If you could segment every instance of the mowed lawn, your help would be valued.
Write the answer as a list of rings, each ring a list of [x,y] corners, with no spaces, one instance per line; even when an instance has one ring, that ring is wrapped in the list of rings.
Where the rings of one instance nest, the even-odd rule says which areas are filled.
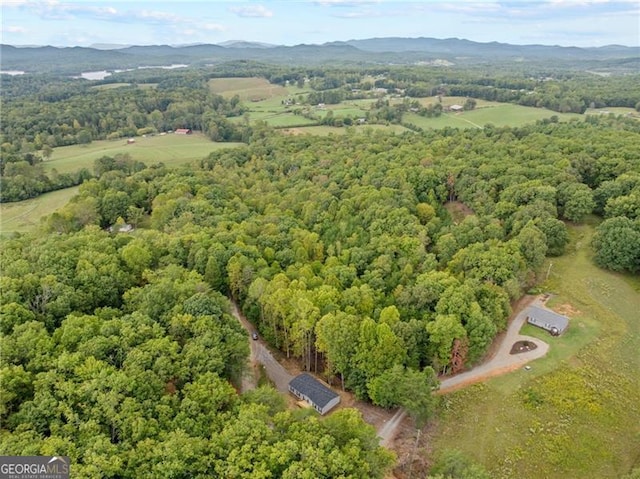
[[[617,274],[597,268],[593,263],[590,243],[594,230],[593,225],[571,227],[572,241],[568,255],[553,259],[549,278],[542,288],[555,294],[549,305],[570,317],[570,327],[562,337],[554,338],[536,328],[526,325],[523,332],[542,338],[551,345],[549,355],[533,362],[529,371],[520,370],[445,396],[442,400],[440,417],[430,440],[435,456],[447,449],[457,449],[485,466],[493,478],[616,478],[628,472],[637,462],[640,449],[640,310],[640,278]]]
[[[136,137],[134,144],[128,145],[126,139],[95,141],[88,145],[77,145],[55,148],[50,159],[43,163],[46,172],[55,169],[60,173],[65,173],[77,171],[84,167],[93,172],[93,164],[96,159],[106,155],[111,156],[122,153],[129,153],[134,160],[140,161],[148,165],[161,162],[168,166],[175,166],[206,157],[211,152],[218,149],[242,145],[242,143],[219,143],[213,142],[203,135],[195,133],[191,135],[181,135],[171,134],[146,137]]]
[[[47,216],[66,204],[73,196],[77,194],[79,187],[76,186],[43,194],[36,198],[13,203],[0,203],[0,234],[5,235],[14,232],[26,232],[31,231],[39,225],[42,217]]]

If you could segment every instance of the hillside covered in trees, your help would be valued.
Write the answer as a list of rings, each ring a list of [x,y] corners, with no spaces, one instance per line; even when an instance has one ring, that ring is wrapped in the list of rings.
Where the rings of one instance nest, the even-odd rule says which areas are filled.
[[[44,454],[54,450],[72,456],[79,477],[91,477],[96,466],[108,477],[183,477],[336,477],[382,477],[393,458],[378,447],[375,432],[348,409],[323,420],[283,410],[277,396],[265,389],[239,397],[228,381],[237,378],[247,353],[247,337],[228,313],[227,294],[236,299],[265,339],[308,369],[374,403],[389,407],[404,402],[402,382],[427,383],[433,371],[449,372],[454,355],[466,367],[479,361],[510,315],[510,304],[536,283],[536,275],[546,255],[562,255],[568,241],[566,221],[579,222],[594,212],[605,217],[594,242],[598,263],[615,270],[640,270],[640,125],[632,120],[591,117],[588,121],[544,122],[525,128],[448,129],[421,134],[368,133],[326,137],[267,135],[242,148],[217,152],[191,166],[173,170],[158,166],[130,172],[106,167],[101,176],[84,182],[77,197],[42,226],[52,234],[23,235],[2,243],[1,449],[10,454]],[[138,227],[132,234],[110,234],[104,228],[120,221],[134,222]],[[469,209],[464,217],[452,217],[448,206],[463,203]]]

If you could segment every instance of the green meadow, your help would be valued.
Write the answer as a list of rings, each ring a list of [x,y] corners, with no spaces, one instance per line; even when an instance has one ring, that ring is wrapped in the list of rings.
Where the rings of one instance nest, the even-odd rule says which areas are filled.
[[[286,88],[280,85],[272,84],[267,80],[263,78],[252,77],[248,78],[240,77],[230,77],[228,78],[217,78],[209,80],[208,84],[211,91],[226,98],[230,98],[236,95],[243,101],[256,102],[267,99],[285,97],[289,94]]]
[[[127,139],[95,141],[87,145],[77,145],[55,148],[50,159],[43,162],[44,170],[49,172],[55,169],[60,173],[70,173],[86,168],[93,172],[94,160],[106,155],[110,156],[127,153],[134,159],[149,165],[162,162],[169,167],[182,165],[205,157],[213,151],[220,149],[240,146],[243,143],[218,143],[210,141],[205,135],[197,134],[183,135],[169,134],[135,138],[135,143],[127,144]],[[70,198],[76,194],[78,188],[74,187],[44,194],[39,197],[19,202],[0,204],[0,231],[3,235],[12,232],[24,232],[32,230],[39,224],[41,217],[49,215],[67,203]]]
[[[3,236],[15,232],[26,232],[34,230],[40,223],[42,217],[47,216],[66,204],[78,191],[78,187],[73,187],[46,193],[35,198],[13,203],[0,203],[0,233]]]
[[[127,145],[127,139],[95,141],[87,145],[77,145],[55,148],[51,157],[43,163],[46,172],[55,169],[60,173],[76,172],[82,168],[93,170],[93,163],[96,159],[106,155],[110,156],[127,153],[135,160],[140,161],[148,165],[161,162],[168,166],[176,166],[205,157],[213,151],[218,149],[238,146],[242,143],[219,143],[213,142],[203,135],[195,133],[191,135],[183,135],[169,134],[135,138],[135,143]]]
[[[551,273],[541,289],[554,293],[549,306],[570,315],[570,326],[566,333],[556,338],[537,328],[526,325],[521,332],[544,339],[552,346],[547,356],[532,363],[529,371],[523,369],[442,397],[440,418],[430,440],[436,456],[446,449],[457,449],[485,466],[493,478],[616,478],[628,472],[637,462],[640,449],[640,346],[640,278],[599,269],[593,264],[590,243],[594,230],[594,225],[571,226],[572,244],[568,254],[552,260]]]
[[[335,118],[352,117],[364,117],[378,99],[346,100],[338,104],[328,105],[321,109],[314,106],[296,105],[300,95],[305,95],[311,91],[308,87],[300,88],[294,85],[285,87],[271,84],[264,78],[219,78],[208,81],[211,91],[229,98],[237,94],[248,109],[246,116],[250,121],[263,121],[274,128],[301,127],[312,125],[317,121],[292,113],[294,110],[307,111],[320,120],[331,111]],[[404,123],[412,124],[424,129],[438,129],[447,127],[464,128],[481,128],[488,124],[499,126],[520,126],[556,116],[561,121],[567,121],[573,118],[582,118],[577,114],[564,114],[545,109],[481,100],[476,100],[476,110],[457,113],[444,113],[438,117],[430,118],[420,116],[414,113],[406,113],[403,118]],[[417,101],[424,106],[440,103],[446,108],[456,104],[461,105],[466,101],[466,97],[444,96],[412,99]],[[323,129],[308,129],[308,133],[325,134]],[[401,98],[391,98],[389,103],[394,104],[402,102]],[[235,122],[245,121],[244,116],[230,119]]]
[[[494,104],[496,105],[479,107],[473,110],[456,113],[444,113],[438,117],[429,118],[420,116],[414,113],[408,113],[404,115],[404,121],[418,126],[425,129],[435,129],[449,127],[467,128],[472,127],[481,128],[488,123],[497,126],[507,126],[518,127],[555,116],[561,121],[583,118],[578,114],[564,114],[545,109],[509,104]]]

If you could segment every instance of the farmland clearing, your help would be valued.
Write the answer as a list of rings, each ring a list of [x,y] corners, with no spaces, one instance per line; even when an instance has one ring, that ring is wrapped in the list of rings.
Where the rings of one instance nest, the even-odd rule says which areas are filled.
[[[637,277],[626,276],[599,269],[592,263],[590,246],[594,225],[571,226],[571,250],[565,256],[553,259],[549,278],[541,287],[555,294],[548,306],[569,313],[570,325],[565,335],[555,338],[537,328],[525,326],[520,333],[540,338],[551,345],[548,355],[531,363],[531,370],[521,370],[445,396],[441,405],[441,417],[430,439],[436,454],[448,449],[457,449],[485,466],[494,478],[525,477],[573,478],[592,477],[618,477],[632,469],[640,447],[640,356],[640,323],[636,312],[640,309],[640,282]]]
[[[32,231],[39,225],[42,217],[47,216],[66,204],[79,191],[77,186],[43,194],[38,197],[18,202],[8,203],[0,203],[0,234],[3,236],[14,232],[18,232],[22,233]]]
[[[195,133],[191,135],[181,135],[171,134],[142,137],[136,137],[134,144],[127,144],[127,139],[107,140],[95,141],[87,145],[75,145],[55,148],[50,159],[43,162],[44,171],[49,172],[55,168],[59,173],[71,173],[86,168],[92,171],[94,161],[103,156],[113,156],[117,154],[129,154],[133,160],[140,161],[148,165],[161,162],[170,167],[177,166],[206,157],[211,152],[222,148],[237,147],[243,143],[219,143],[213,142],[203,135]]]
[[[248,121],[263,121],[275,128],[296,128],[315,127],[304,131],[311,134],[326,134],[326,130],[315,128],[330,112],[335,120],[347,118],[355,119],[364,118],[378,100],[377,98],[347,99],[337,104],[315,105],[305,105],[306,95],[312,91],[309,87],[300,88],[294,85],[282,86],[269,83],[265,78],[220,78],[209,80],[208,85],[212,92],[230,98],[237,95],[248,110],[243,117],[229,118],[232,122]],[[477,99],[475,110],[456,112],[447,112],[448,108],[454,105],[464,105],[466,97],[449,96],[435,97],[410,98],[425,107],[440,103],[445,110],[442,115],[435,117],[421,116],[413,112],[406,112],[403,117],[403,123],[425,129],[456,128],[481,128],[487,125],[516,127],[555,117],[560,121],[583,118],[583,115],[560,113],[551,110]],[[397,105],[405,100],[397,96],[388,98],[390,105]],[[393,125],[378,125],[384,129],[393,129]]]

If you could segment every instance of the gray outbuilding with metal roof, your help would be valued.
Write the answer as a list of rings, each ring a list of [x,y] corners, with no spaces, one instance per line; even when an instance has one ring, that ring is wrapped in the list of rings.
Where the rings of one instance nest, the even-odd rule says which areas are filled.
[[[335,392],[307,373],[302,373],[289,382],[289,391],[300,399],[305,401],[311,405],[314,409],[322,415],[326,413],[340,402],[340,396]]]

